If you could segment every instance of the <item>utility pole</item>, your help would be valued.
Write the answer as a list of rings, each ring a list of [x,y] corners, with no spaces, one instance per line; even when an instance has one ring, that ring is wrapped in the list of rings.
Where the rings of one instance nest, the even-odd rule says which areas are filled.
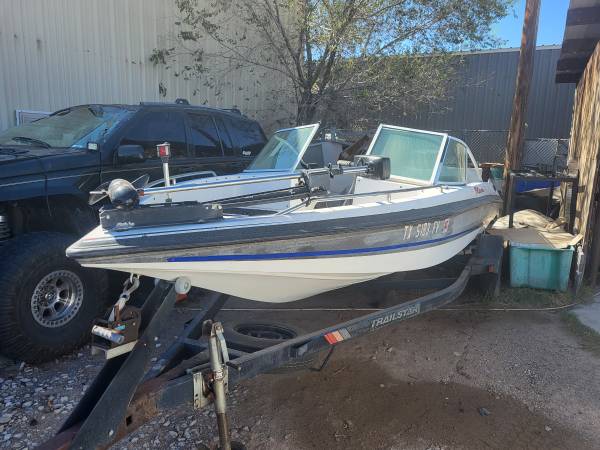
[[[509,170],[518,170],[521,165],[524,136],[524,129],[529,92],[533,72],[539,16],[541,0],[527,0],[523,25],[522,36],[514,98],[505,159],[504,184],[504,214],[508,214],[506,210],[509,193]]]

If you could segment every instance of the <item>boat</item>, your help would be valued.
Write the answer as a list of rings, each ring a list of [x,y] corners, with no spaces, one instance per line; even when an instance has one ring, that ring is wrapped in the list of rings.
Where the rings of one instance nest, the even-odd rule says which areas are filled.
[[[275,303],[293,301],[393,273],[423,269],[440,264],[464,250],[498,215],[500,199],[492,184],[481,180],[481,173],[471,152],[465,143],[447,134],[381,124],[378,128],[365,154],[356,156],[353,161],[330,165],[325,168],[303,168],[287,173],[260,174],[226,181],[210,179],[199,183],[128,190],[126,203],[112,195],[113,204],[101,209],[101,225],[68,248],[66,253],[84,266],[114,270],[172,281],[183,280],[194,286],[252,300]],[[164,202],[143,204],[138,198],[164,196]],[[276,160],[287,145],[280,142],[277,150],[270,149],[268,154]],[[181,201],[183,191],[191,195]],[[232,187],[239,190],[231,197]]]

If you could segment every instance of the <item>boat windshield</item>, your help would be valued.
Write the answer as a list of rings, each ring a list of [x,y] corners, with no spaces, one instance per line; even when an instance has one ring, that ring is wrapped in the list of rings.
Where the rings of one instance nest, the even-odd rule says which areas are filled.
[[[433,180],[434,173],[438,160],[438,155],[442,150],[445,134],[422,131],[381,125],[368,153],[374,155],[389,157],[391,166],[391,176],[416,181],[420,184],[429,183]]]
[[[276,131],[245,171],[263,171],[267,170],[286,171],[294,171],[300,163],[301,159],[317,130],[319,126],[318,124],[304,126]]]

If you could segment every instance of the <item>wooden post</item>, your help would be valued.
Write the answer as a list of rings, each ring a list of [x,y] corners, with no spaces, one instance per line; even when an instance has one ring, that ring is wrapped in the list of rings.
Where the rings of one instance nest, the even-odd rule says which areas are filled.
[[[520,52],[514,98],[505,159],[504,181],[504,213],[506,215],[508,183],[508,175],[511,170],[518,170],[521,164],[524,135],[524,129],[529,92],[533,71],[540,6],[541,0],[527,0],[524,19]]]

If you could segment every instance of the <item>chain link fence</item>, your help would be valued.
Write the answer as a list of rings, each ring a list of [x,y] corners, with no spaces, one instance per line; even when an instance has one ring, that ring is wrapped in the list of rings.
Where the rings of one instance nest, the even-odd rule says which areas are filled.
[[[526,139],[524,143],[523,158],[523,166],[536,169],[541,172],[559,172],[566,168],[569,139],[545,138]],[[508,136],[508,131],[504,130],[440,130],[465,142],[473,153],[478,163],[489,162],[504,163],[506,147]],[[327,139],[334,138],[349,143],[354,142],[366,134],[372,137],[376,130],[361,131],[331,128],[321,130],[321,137]]]
[[[542,138],[526,139],[524,143],[523,156],[523,166],[539,168],[543,172],[563,169],[566,165],[568,150],[568,139]],[[480,130],[444,130],[449,134],[464,141],[470,148],[478,162],[491,162],[504,163],[508,132],[509,131]]]

